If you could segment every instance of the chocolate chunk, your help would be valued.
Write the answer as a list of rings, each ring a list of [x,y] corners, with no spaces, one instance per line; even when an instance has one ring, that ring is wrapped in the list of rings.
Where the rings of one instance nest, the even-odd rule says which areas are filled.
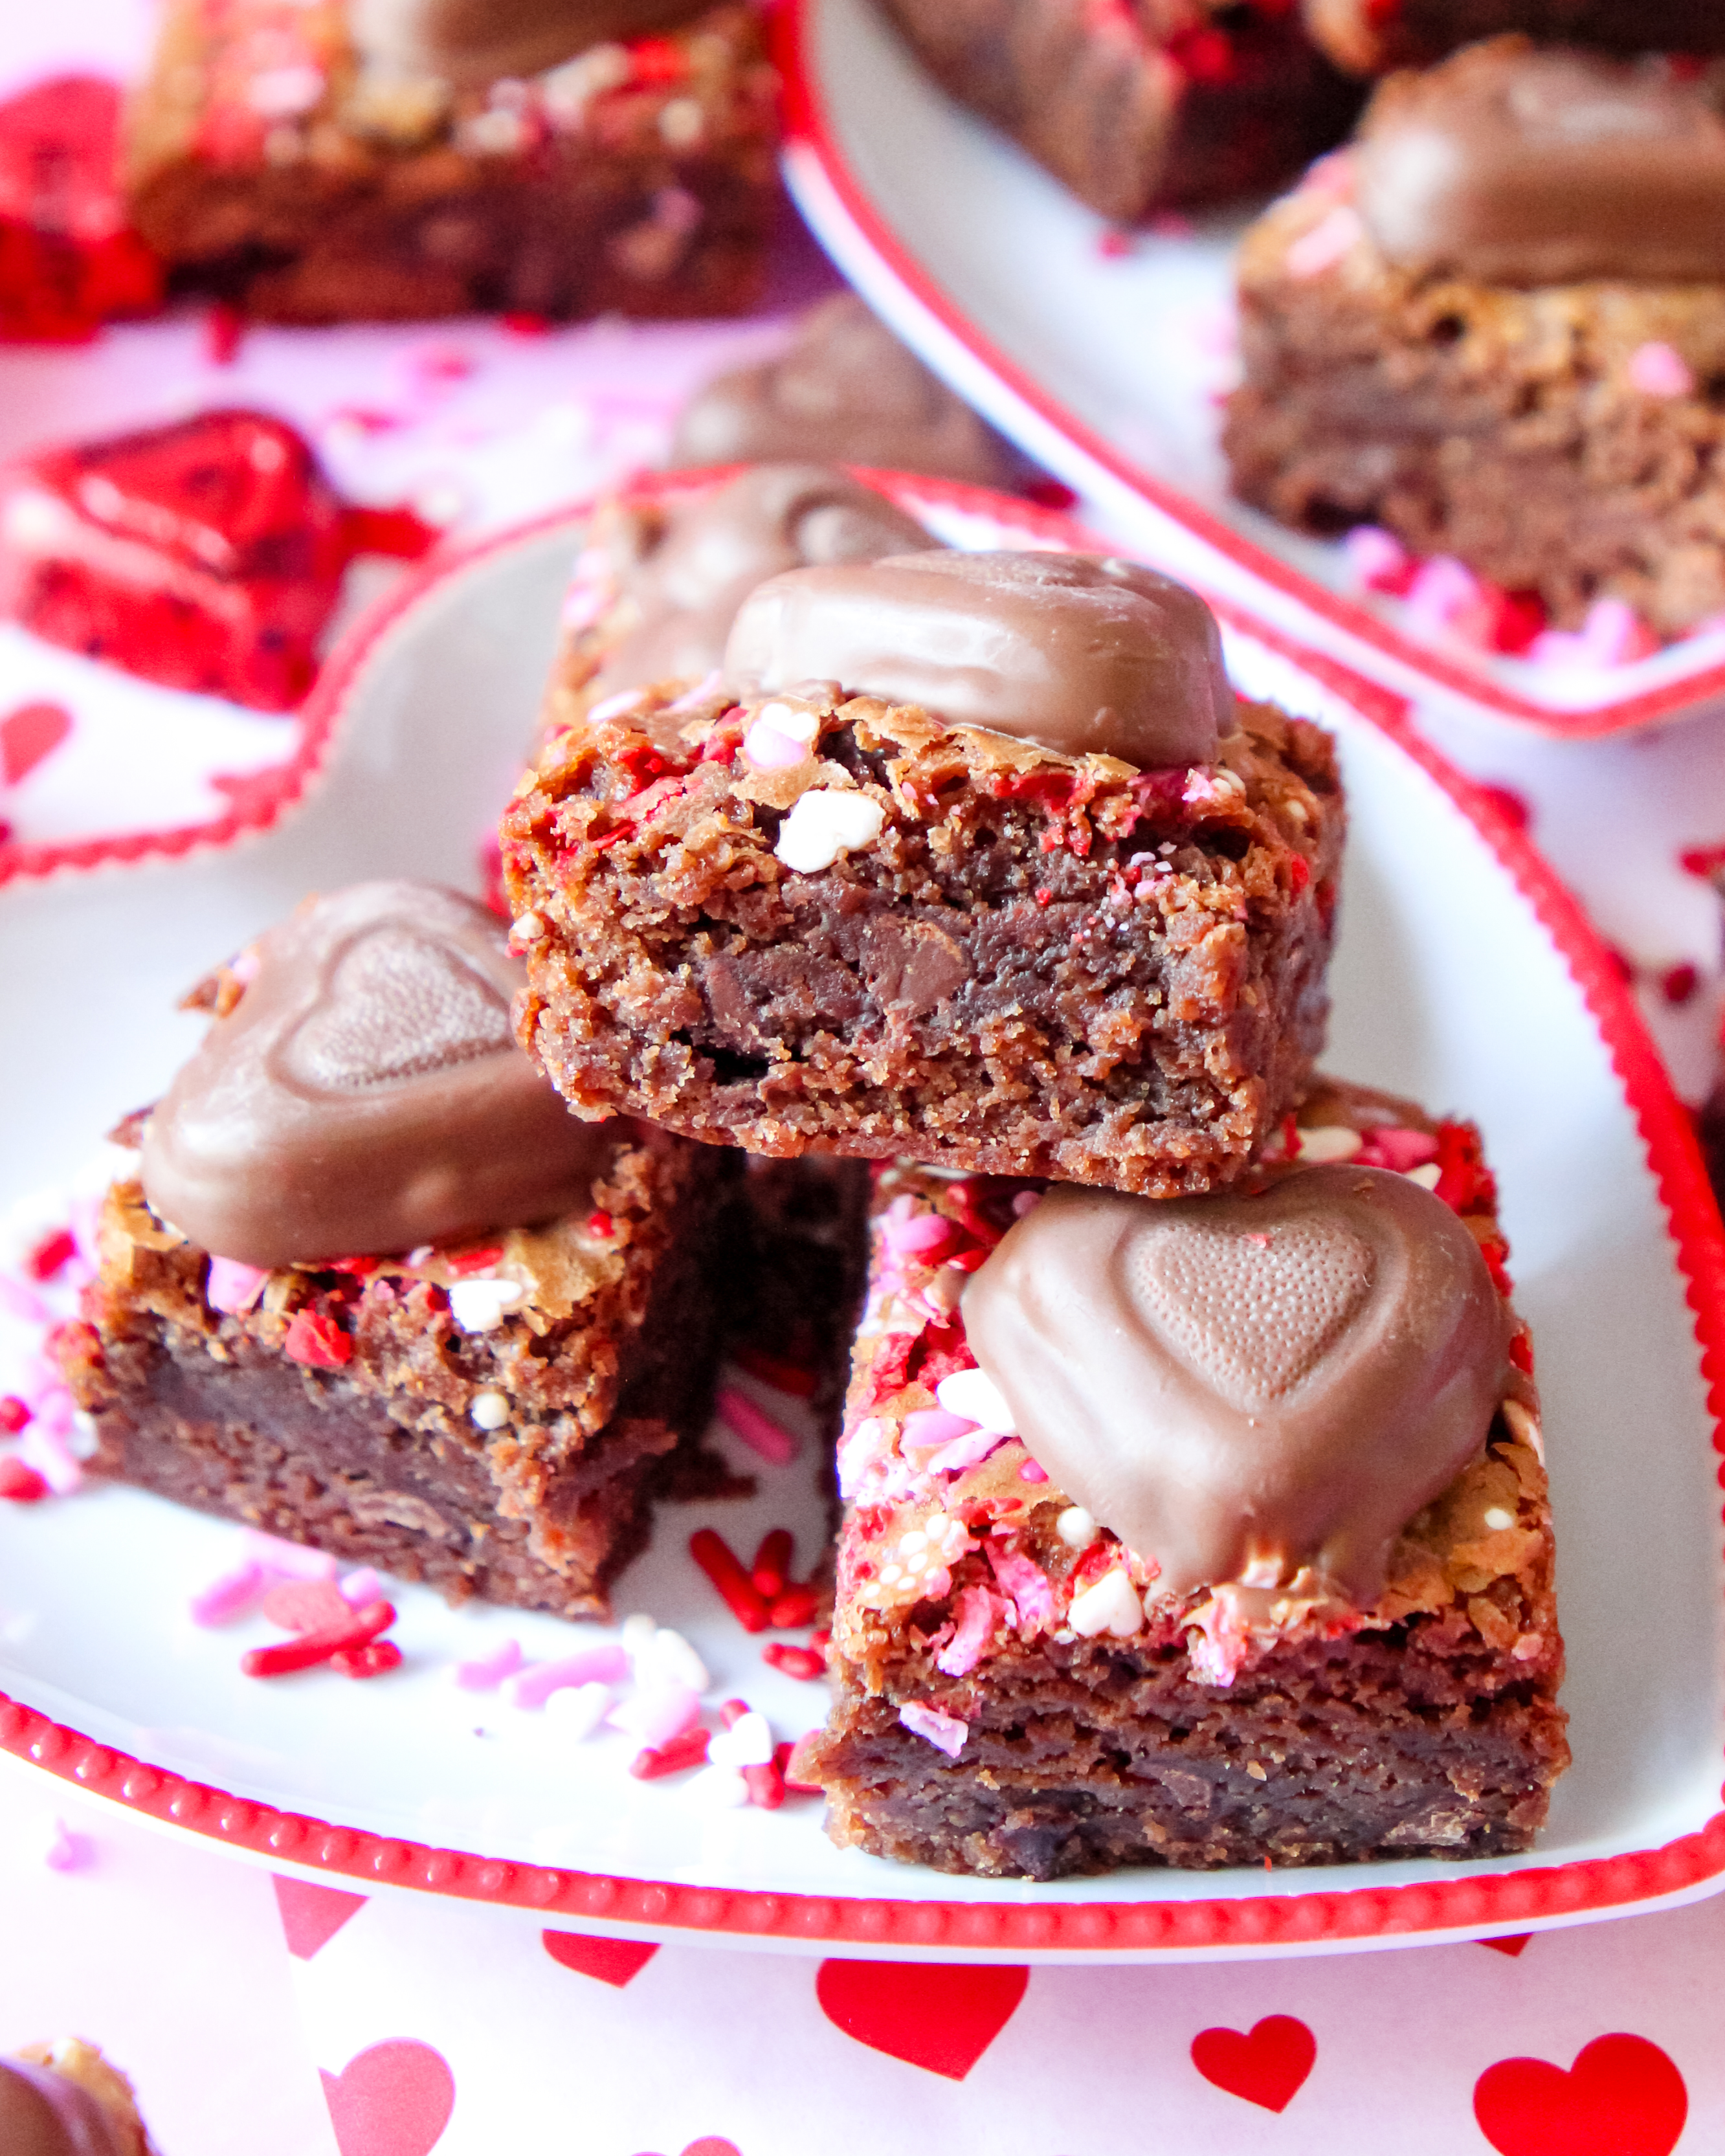
[[[784,690],[809,680],[838,680],[847,690],[923,707],[949,722],[1014,736],[1064,755],[1105,754],[1143,768],[1209,762],[1235,721],[1214,618],[1195,594],[1147,568],[1121,559],[1072,554],[946,552],[884,560],[870,566],[795,570],[762,585],[740,610],[726,653],[730,685],[742,694]]]
[[[59,2073],[12,2060],[0,2061],[0,2148],[8,2156],[121,2156],[121,2146],[100,2105],[83,2089]]]
[[[1682,80],[1662,60],[1624,64],[1574,49],[1538,49],[1522,38],[1505,38],[1467,50],[1427,74],[1393,77],[1372,101],[1355,154],[1357,209],[1387,259],[1420,274],[1445,271],[1492,285],[1539,286],[1608,278],[1644,282],[1717,282],[1725,278],[1725,122],[1705,81]]]
[[[1508,1377],[1508,1321],[1476,1241],[1450,1207],[1406,1178],[1384,1171],[1322,1166],[1287,1178],[1260,1196],[1155,1202],[1060,1187],[1050,1191],[973,1276],[961,1306],[972,1350],[1009,1403],[1024,1444],[1057,1486],[1160,1570],[1158,1587],[1176,1594],[1231,1580],[1273,1586],[1308,1567],[1363,1608],[1378,1597],[1395,1536],[1481,1449]]]
[[[931,922],[905,922],[883,918],[869,922],[862,937],[866,974],[870,992],[882,1008],[899,1009],[908,1017],[922,1016],[949,997],[971,977],[971,965],[964,949],[953,936]]]
[[[474,901],[431,885],[378,881],[311,901],[258,942],[255,972],[237,1007],[216,1022],[151,1116],[144,1137],[141,1176],[149,1202],[162,1217],[212,1253],[259,1266],[400,1250],[469,1232],[529,1224],[578,1205],[608,1141],[605,1132],[575,1118],[513,1040],[509,1004],[526,978],[499,922]]]
[[[436,75],[461,88],[537,74],[598,43],[634,38],[675,26],[701,13],[711,0],[352,0],[348,18],[354,44],[367,61],[394,71]]]
[[[680,416],[672,449],[672,464],[695,466],[774,460],[849,463],[942,477],[993,487],[1011,486],[1020,476],[1021,465],[1009,444],[907,349],[856,295],[846,293],[824,300],[803,318],[792,346],[781,357],[726,374],[697,393]]]
[[[672,510],[667,529],[618,565],[619,582],[637,618],[607,658],[595,685],[600,696],[662,680],[703,679],[720,665],[737,610],[758,584],[778,573],[801,566],[865,562],[939,543],[880,495],[829,467],[797,464],[761,466],[708,495]]]

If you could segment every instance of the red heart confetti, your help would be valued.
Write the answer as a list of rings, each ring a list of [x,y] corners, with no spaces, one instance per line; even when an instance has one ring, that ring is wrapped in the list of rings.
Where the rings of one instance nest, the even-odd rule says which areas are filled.
[[[1497,2062],[1483,2073],[1476,2085],[1473,2107],[1481,2129],[1499,2156],[1668,2156],[1682,2131],[1687,2114],[1686,2087],[1678,2068],[1660,2047],[1635,2035],[1612,2032],[1586,2045],[1568,2071],[1543,2060],[1517,2057]]]
[[[820,1965],[816,1993],[826,2018],[854,2040],[923,2070],[963,2081],[1015,2013],[1028,1986],[1029,1973],[1024,1968],[829,1960]]]
[[[656,1943],[578,1934],[548,1929],[541,1933],[544,1950],[560,1965],[618,1988],[625,1987],[659,1950]]]
[[[453,2110],[455,2093],[453,2076],[440,2054],[427,2045],[408,2039],[376,2044],[357,2056],[338,2076],[325,2071],[321,2076],[341,2156],[429,2156],[443,2134]]]
[[[1194,2064],[1204,2078],[1230,2093],[1278,2113],[1284,2109],[1307,2078],[1317,2056],[1316,2041],[1305,2024],[1294,2017],[1277,2014],[1260,2019],[1247,2034],[1222,2026],[1203,2030],[1194,2039],[1190,2051]]]
[[[309,1961],[366,1904],[367,1897],[283,1876],[271,1876],[286,1943],[291,1956]]]
[[[18,706],[0,721],[0,778],[8,786],[18,784],[70,735],[73,726],[72,715],[61,705],[49,701],[39,701]]]

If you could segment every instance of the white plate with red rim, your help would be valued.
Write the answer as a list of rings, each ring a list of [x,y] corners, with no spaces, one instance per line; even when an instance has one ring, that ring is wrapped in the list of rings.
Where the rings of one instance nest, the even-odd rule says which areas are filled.
[[[1111,527],[1160,553],[1205,593],[1230,598],[1414,701],[1438,702],[1574,739],[1615,733],[1714,706],[1725,693],[1725,623],[1629,664],[1558,667],[1490,654],[1421,629],[1399,603],[1362,597],[1341,547],[1291,531],[1230,498],[1219,443],[1219,393],[1232,383],[1233,247],[1245,219],[1236,212],[1205,214],[1193,228],[1119,235],[1004,137],[946,97],[870,0],[790,0],[779,21],[779,61],[787,85],[786,177],[804,215],[845,275],[930,364],[1032,456],[1106,512]]]
[[[701,1811],[678,1784],[630,1781],[624,1738],[574,1746],[532,1717],[449,1685],[446,1666],[516,1636],[530,1656],[556,1657],[610,1632],[398,1590],[403,1668],[362,1691],[330,1672],[270,1685],[239,1675],[239,1650],[273,1635],[256,1620],[231,1632],[194,1628],[187,1598],[234,1561],[238,1529],[113,1486],[0,1514],[0,1748],[143,1815],[282,1870],[482,1900],[565,1928],[861,1955],[1011,1960],[1250,1956],[1355,1948],[1584,1922],[1711,1893],[1725,1880],[1717,1440],[1702,1356],[1725,1353],[1725,1244],[1684,1117],[1604,950],[1527,844],[1412,733],[1394,699],[1238,615],[1226,633],[1235,678],[1337,728],[1354,805],[1330,1067],[1479,1118],[1500,1179],[1520,1306],[1533,1324],[1546,1404],[1576,1758],[1538,1849],[1522,1859],[1203,1875],[1143,1871],[1046,1885],[952,1878],[831,1848],[811,1799],[768,1811]],[[311,888],[384,873],[475,883],[476,843],[530,731],[583,516],[572,511],[416,573],[347,647],[331,680],[337,720],[325,778],[295,817],[245,849],[0,895],[0,965],[11,1014],[0,1208],[26,1188],[68,1178],[116,1114],[151,1097],[197,1034],[175,994]],[[684,1554],[688,1530],[706,1519],[747,1557],[766,1526],[793,1524],[807,1566],[820,1515],[807,1448],[747,1502],[664,1509],[652,1548],[619,1584],[619,1614],[643,1607],[696,1644],[721,1698],[745,1695],[788,1738],[819,1718],[823,1691],[770,1670]],[[1045,511],[937,482],[891,480],[887,490],[956,544],[1082,546],[1087,535]],[[0,1320],[0,1393],[23,1342]]]

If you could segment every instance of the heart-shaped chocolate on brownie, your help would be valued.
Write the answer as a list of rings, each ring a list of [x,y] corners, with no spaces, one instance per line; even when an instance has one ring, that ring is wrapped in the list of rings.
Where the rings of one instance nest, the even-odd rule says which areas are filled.
[[[1507,1378],[1508,1318],[1473,1237],[1449,1207],[1409,1178],[1384,1171],[1325,1165],[1286,1178],[1260,1195],[1159,1202],[1065,1187],[1049,1191],[973,1277],[962,1303],[970,1347],[1013,1409],[1019,1435],[1055,1483],[1160,1570],[1160,1585],[1178,1594],[1275,1567],[1278,1578],[1310,1564],[1363,1607],[1378,1597],[1394,1537],[1482,1445]]]
[[[259,1266],[393,1250],[491,1229],[528,1224],[579,1204],[610,1142],[603,1129],[575,1118],[512,1039],[508,1010],[523,974],[501,923],[474,901],[431,885],[391,882],[362,885],[311,901],[259,941],[255,968],[237,1006],[217,1022],[149,1120],[142,1154],[143,1188],[157,1212],[211,1253]]]

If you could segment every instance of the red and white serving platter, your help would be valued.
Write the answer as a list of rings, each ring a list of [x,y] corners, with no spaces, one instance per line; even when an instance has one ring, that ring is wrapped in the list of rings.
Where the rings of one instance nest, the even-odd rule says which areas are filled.
[[[308,1876],[424,1889],[616,1933],[717,1938],[842,1956],[1098,1960],[1309,1953],[1576,1923],[1710,1894],[1725,1880],[1717,1414],[1725,1365],[1725,1244],[1682,1112],[1608,955],[1540,860],[1483,797],[1425,747],[1393,698],[1238,613],[1225,631],[1235,680],[1334,727],[1342,743],[1354,818],[1335,988],[1332,1068],[1479,1116],[1500,1178],[1520,1302],[1535,1328],[1547,1410],[1575,1756],[1538,1851],[1517,1861],[1193,1876],[1146,1871],[1052,1885],[953,1879],[833,1849],[809,1799],[774,1812],[700,1810],[677,1783],[629,1779],[629,1739],[564,1740],[552,1722],[450,1686],[448,1666],[516,1637],[530,1657],[552,1658],[611,1633],[398,1590],[403,1669],[362,1688],[327,1672],[268,1684],[240,1675],[239,1652],[267,1633],[194,1627],[187,1598],[234,1563],[238,1530],[116,1486],[0,1512],[0,1749],[170,1827]],[[529,734],[583,516],[569,511],[419,571],[350,639],[330,673],[333,744],[323,784],[254,844],[103,876],[17,884],[0,896],[0,953],[11,1052],[0,1066],[0,1214],[40,1185],[65,1186],[116,1115],[153,1097],[198,1031],[174,1000],[200,973],[312,889],[366,875],[410,873],[472,887],[480,840]],[[808,1447],[789,1467],[763,1468],[754,1500],[663,1510],[652,1547],[618,1585],[618,1614],[644,1609],[694,1642],[721,1698],[742,1694],[789,1738],[820,1717],[824,1690],[770,1670],[684,1555],[690,1528],[709,1521],[745,1553],[769,1524],[794,1526],[806,1566],[822,1517]],[[888,480],[888,491],[954,544],[1085,545],[1076,526],[1019,503],[923,480]],[[0,1309],[0,1394],[28,1360],[33,1329]]]
[[[1341,548],[1291,532],[1230,498],[1219,443],[1220,398],[1235,378],[1232,259],[1244,216],[1213,213],[1191,228],[1120,235],[1001,136],[956,105],[927,78],[874,0],[788,0],[780,18],[780,62],[787,88],[786,177],[804,215],[844,273],[926,360],[1034,457],[1106,512],[1110,528],[1155,548],[1187,582],[1250,605],[1263,618],[1422,704],[1483,713],[1571,739],[1618,732],[1717,705],[1725,695],[1725,624],[1630,665],[1563,669],[1480,653],[1410,624],[1400,603],[1357,597]]]

